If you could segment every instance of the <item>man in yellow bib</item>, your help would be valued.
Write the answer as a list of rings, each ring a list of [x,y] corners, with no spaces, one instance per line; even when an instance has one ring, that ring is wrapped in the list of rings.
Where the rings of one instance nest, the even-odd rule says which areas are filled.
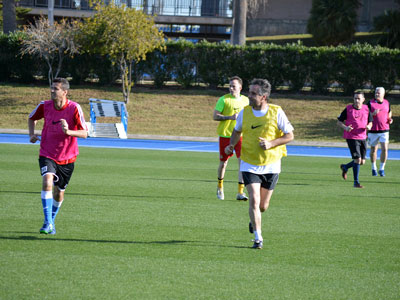
[[[225,152],[225,148],[229,143],[232,132],[236,123],[236,119],[238,114],[243,108],[249,104],[249,100],[247,97],[240,94],[242,87],[242,79],[236,75],[229,80],[229,89],[230,93],[225,95],[218,99],[213,115],[213,119],[219,122],[217,129],[217,132],[219,136],[219,143],[220,163],[218,169],[218,177],[217,198],[224,201],[224,194],[223,181],[228,161],[229,158],[233,156],[233,152],[228,155]],[[244,192],[244,185],[241,172],[239,170],[238,175],[238,191],[236,199],[246,201],[249,200]],[[240,165],[241,145],[241,140],[240,138],[234,149]]]
[[[263,238],[261,234],[261,213],[267,210],[275,186],[278,180],[281,169],[281,158],[287,155],[286,144],[294,139],[293,127],[281,107],[268,103],[271,90],[271,86],[267,79],[253,79],[250,86],[249,91],[250,106],[246,106],[239,114],[237,118],[235,127],[229,144],[224,151],[229,155],[243,134],[241,162],[240,167],[249,197],[249,214],[250,218],[249,229],[256,236],[252,248],[259,249],[263,248]]]

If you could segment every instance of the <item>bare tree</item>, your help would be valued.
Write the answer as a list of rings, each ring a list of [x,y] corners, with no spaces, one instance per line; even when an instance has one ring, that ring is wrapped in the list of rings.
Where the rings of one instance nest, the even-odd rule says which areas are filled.
[[[27,54],[38,56],[44,60],[49,68],[48,73],[48,78],[50,87],[54,77],[58,76],[61,70],[64,57],[67,55],[71,56],[77,53],[79,47],[76,43],[76,35],[78,28],[74,23],[70,24],[65,20],[63,20],[59,23],[55,23],[52,27],[45,18],[41,17],[35,23],[25,28],[25,33],[27,34],[27,38],[22,41],[23,45],[21,51],[22,55]]]
[[[113,3],[105,6],[99,1],[95,5],[96,14],[86,19],[84,23],[81,23],[81,41],[82,49],[88,53],[107,55],[113,63],[119,67],[120,71],[122,86],[122,90],[125,103],[129,102],[130,93],[134,83],[132,79],[132,70],[137,62],[146,59],[146,54],[156,49],[164,49],[164,36],[156,27],[153,18],[146,15],[143,12],[128,8],[124,5],[118,6]]]
[[[3,0],[3,32],[7,34],[11,32],[13,32],[17,29],[16,14],[15,5],[15,1],[13,0]]]

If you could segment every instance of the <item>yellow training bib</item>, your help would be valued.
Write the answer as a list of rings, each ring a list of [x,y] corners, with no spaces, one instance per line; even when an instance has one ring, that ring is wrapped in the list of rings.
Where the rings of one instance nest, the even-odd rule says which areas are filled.
[[[269,140],[273,140],[284,135],[277,125],[277,112],[280,107],[277,105],[270,104],[266,115],[261,117],[254,116],[251,106],[246,106],[243,111],[243,115],[242,134],[243,138],[242,142],[241,159],[249,164],[261,166],[270,164],[276,162],[284,156],[287,156],[287,151],[285,145],[278,146],[267,150],[262,149],[259,143],[259,137]]]

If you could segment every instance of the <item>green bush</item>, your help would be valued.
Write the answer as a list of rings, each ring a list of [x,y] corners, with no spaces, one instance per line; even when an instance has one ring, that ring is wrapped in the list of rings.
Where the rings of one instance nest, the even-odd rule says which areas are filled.
[[[184,40],[180,40],[177,42],[171,42],[167,44],[167,55],[170,56],[169,59],[173,68],[173,76],[176,82],[181,85],[185,88],[189,87],[196,82],[197,76],[197,69],[196,71],[197,64],[197,60],[195,48],[198,46],[188,41]]]
[[[168,81],[172,79],[173,69],[173,65],[171,61],[171,55],[166,55],[165,51],[157,50],[147,55],[146,59],[144,62],[144,68],[145,72],[151,76],[153,80],[155,87],[160,88]]]
[[[43,65],[39,61],[28,55],[20,56],[21,42],[26,36],[21,32],[16,32],[8,34],[0,33],[0,81],[14,81],[26,83],[30,83],[34,81],[34,75],[41,75],[41,70],[43,69]]]
[[[212,88],[223,85],[227,83],[230,77],[235,76],[231,72],[231,67],[226,63],[226,59],[232,51],[232,45],[225,42],[219,44],[215,43],[211,43],[204,41],[196,45],[197,74],[200,81],[207,84]]]
[[[280,45],[261,43],[244,46],[234,46],[227,43],[214,43],[202,42],[195,44],[185,40],[167,41],[165,51],[156,51],[147,55],[147,59],[136,64],[132,74],[137,82],[146,72],[152,78],[156,87],[162,87],[166,81],[174,80],[185,88],[200,82],[208,84],[212,88],[223,85],[227,82],[229,77],[236,75],[243,79],[245,90],[252,78],[267,78],[271,83],[273,90],[283,85],[289,88],[290,92],[301,92],[305,85],[311,87],[312,92],[318,94],[327,94],[332,86],[338,87],[345,95],[351,95],[355,90],[368,86],[374,87],[382,86],[390,91],[400,79],[400,49],[391,49],[379,46],[372,46],[368,44],[353,44],[348,46],[328,47],[307,47],[299,43]],[[32,82],[34,75],[45,74],[43,65],[38,58],[26,56],[20,57],[19,52],[23,33],[8,35],[0,35],[0,81],[18,81]],[[119,76],[119,71],[106,56],[84,54],[67,59],[64,65],[63,74],[71,76],[75,84],[83,83],[87,78],[97,78],[100,84],[112,84]]]
[[[373,87],[383,86],[388,89],[393,89],[396,83],[400,78],[400,49],[391,49],[380,47],[376,47],[370,51],[367,64],[368,66],[368,77]]]

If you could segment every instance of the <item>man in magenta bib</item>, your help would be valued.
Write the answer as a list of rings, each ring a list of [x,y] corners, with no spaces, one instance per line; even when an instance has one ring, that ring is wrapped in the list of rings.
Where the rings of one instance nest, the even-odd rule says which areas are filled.
[[[43,234],[56,234],[54,222],[57,214],[64,199],[64,192],[71,178],[74,168],[74,163],[79,152],[78,147],[77,138],[87,138],[87,128],[82,110],[79,104],[67,99],[67,95],[69,90],[69,84],[67,80],[63,78],[54,78],[51,88],[51,100],[41,102],[29,115],[28,122],[30,142],[34,143],[39,140],[40,141],[39,164],[42,177],[42,187],[41,196],[44,215],[44,220],[43,225],[39,232]],[[41,137],[35,134],[35,127],[38,120],[44,119],[44,123]]]
[[[365,100],[364,93],[360,92],[356,92],[354,95],[354,103],[346,107],[337,119],[338,119],[337,123],[340,128],[344,129],[343,139],[345,137],[353,160],[346,164],[341,164],[340,167],[342,171],[342,175],[343,179],[347,180],[347,170],[353,168],[354,188],[364,188],[360,183],[359,178],[360,165],[364,165],[365,161],[367,146],[366,142],[367,134],[367,129],[370,130],[372,126],[372,116],[367,105],[363,104]]]
[[[390,125],[393,121],[392,116],[392,112],[388,100],[384,99],[385,93],[385,89],[382,87],[377,87],[375,91],[375,99],[369,101],[368,106],[372,114],[373,118],[373,122],[372,127],[368,134],[368,143],[371,145],[370,158],[372,166],[372,176],[377,176],[378,172],[381,177],[385,177],[385,166],[388,155],[389,133]],[[378,145],[380,143],[381,147],[380,164],[380,168],[377,173],[377,165],[376,165]]]

